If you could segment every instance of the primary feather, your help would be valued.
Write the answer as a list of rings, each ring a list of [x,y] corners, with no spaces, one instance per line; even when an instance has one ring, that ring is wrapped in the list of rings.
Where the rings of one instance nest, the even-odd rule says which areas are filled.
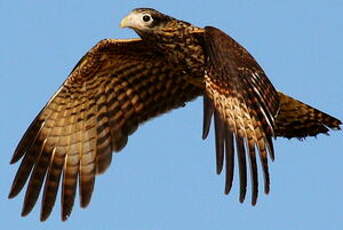
[[[204,109],[203,138],[207,138],[212,117],[214,117],[216,146],[216,163],[218,175],[225,169],[225,194],[229,193],[232,187],[235,157],[238,163],[240,183],[240,202],[244,201],[247,188],[247,158],[249,162],[252,187],[252,205],[256,204],[258,193],[258,174],[256,155],[259,155],[264,175],[264,187],[267,194],[270,189],[270,178],[268,168],[268,154],[274,160],[274,151],[272,139],[277,136],[302,138],[328,132],[329,129],[339,129],[341,124],[339,120],[290,97],[276,90],[254,58],[246,50],[230,37],[221,31],[213,27],[200,28],[148,8],[134,9],[123,21],[120,26],[134,29],[142,39],[121,40],[109,39],[102,40],[84,55],[60,88],[36,117],[27,130],[16,148],[11,163],[22,160],[13,182],[9,197],[14,198],[28,182],[22,213],[23,216],[28,215],[42,193],[41,221],[47,220],[55,204],[58,187],[62,188],[62,219],[66,220],[70,216],[78,187],[80,195],[80,206],[85,207],[89,204],[94,187],[96,174],[105,172],[112,160],[112,152],[118,152],[124,148],[130,135],[145,121],[179,107],[199,96],[204,96]]]

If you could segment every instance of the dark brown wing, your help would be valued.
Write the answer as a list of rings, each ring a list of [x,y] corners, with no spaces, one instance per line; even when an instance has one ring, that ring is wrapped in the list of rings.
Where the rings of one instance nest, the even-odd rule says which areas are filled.
[[[66,220],[71,213],[74,202],[76,189],[79,184],[81,206],[85,207],[89,204],[94,185],[96,174],[104,172],[111,163],[112,151],[119,151],[126,145],[128,136],[136,130],[139,124],[151,118],[175,108],[182,106],[188,101],[201,94],[201,91],[184,80],[183,71],[165,61],[163,56],[151,50],[149,45],[138,39],[130,40],[114,40],[108,39],[100,42],[83,57],[68,78],[31,124],[15,150],[11,163],[22,160],[11,189],[9,197],[15,197],[22,189],[25,183],[29,181],[25,197],[22,215],[26,215],[33,209],[44,183],[41,214],[41,220],[46,220],[49,216],[54,205],[59,184],[62,176],[62,219]]]
[[[247,182],[246,152],[250,163],[252,187],[252,204],[256,204],[258,191],[258,181],[256,157],[256,151],[260,156],[264,174],[265,186],[265,192],[269,193],[269,186],[270,182],[268,170],[267,151],[269,151],[272,159],[274,158],[272,139],[274,132],[275,117],[279,108],[279,95],[267,77],[262,69],[251,55],[241,46],[226,34],[215,28],[211,27],[205,27],[205,41],[204,48],[206,52],[207,60],[207,75],[205,76],[206,92],[204,103],[205,109],[203,138],[207,136],[211,115],[214,112],[216,140],[217,162],[217,172],[220,173],[223,167],[224,158],[226,158],[226,180],[225,193],[229,193],[231,187],[233,175],[233,161],[234,141],[235,139],[240,177],[240,201],[243,202],[245,198]]]
[[[308,136],[315,136],[321,133],[327,134],[330,129],[334,129],[339,130],[342,123],[341,121],[329,115],[314,108],[299,101],[280,92],[279,91],[280,103],[280,110],[276,118],[276,122],[275,131],[276,136],[280,136],[290,138],[296,137],[297,138],[304,138]]]

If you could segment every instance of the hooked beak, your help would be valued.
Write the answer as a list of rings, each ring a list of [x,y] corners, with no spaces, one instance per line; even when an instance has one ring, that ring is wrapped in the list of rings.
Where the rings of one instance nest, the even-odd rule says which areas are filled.
[[[131,14],[130,14],[126,16],[121,20],[120,27],[123,28],[127,28],[132,27],[133,23],[133,18]]]

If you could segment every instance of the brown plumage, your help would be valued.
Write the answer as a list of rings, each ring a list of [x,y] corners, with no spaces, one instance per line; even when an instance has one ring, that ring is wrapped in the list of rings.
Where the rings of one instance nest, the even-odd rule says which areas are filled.
[[[49,215],[55,202],[58,185],[62,176],[62,219],[66,219],[70,213],[74,202],[76,186],[79,182],[81,206],[86,207],[89,203],[95,180],[96,173],[103,173],[110,164],[112,157],[112,151],[119,151],[126,145],[128,136],[136,130],[139,124],[155,116],[181,106],[186,102],[201,94],[200,90],[186,81],[181,71],[170,65],[157,53],[151,52],[150,48],[141,39],[127,40],[109,40],[101,41],[85,55],[66,81],[37,117],[26,132],[15,152],[11,163],[16,162],[24,156],[11,189],[10,197],[16,196],[30,176],[28,189],[26,193],[22,215],[27,215],[31,210],[36,202],[44,180],[44,176],[47,175],[44,186],[41,219],[45,220]]]
[[[27,215],[33,208],[41,191],[43,195],[42,199],[41,220],[47,220],[55,203],[57,191],[60,183],[62,191],[62,219],[66,220],[71,213],[75,198],[77,186],[79,187],[81,207],[85,207],[89,204],[94,187],[96,174],[103,173],[111,163],[113,151],[118,152],[126,145],[129,136],[145,121],[179,107],[200,95],[204,95],[204,113],[203,138],[207,137],[212,116],[214,117],[216,145],[217,173],[221,173],[225,165],[225,194],[229,193],[232,186],[235,157],[236,152],[239,171],[240,185],[240,201],[244,202],[247,185],[247,161],[249,161],[252,186],[252,204],[256,204],[258,192],[258,175],[256,155],[259,155],[264,175],[264,187],[267,194],[270,189],[270,181],[268,169],[268,154],[274,160],[273,138],[278,136],[302,138],[328,132],[328,128],[339,129],[340,121],[305,104],[283,94],[275,89],[253,57],[233,39],[216,28],[207,27],[203,29],[162,14],[152,9],[136,9],[122,21],[122,26],[132,28],[140,35],[141,39],[122,40],[108,39],[101,41],[83,57],[60,88],[34,120],[19,143],[14,153],[11,163],[21,162],[12,186],[9,197],[15,197],[28,181],[22,214]]]

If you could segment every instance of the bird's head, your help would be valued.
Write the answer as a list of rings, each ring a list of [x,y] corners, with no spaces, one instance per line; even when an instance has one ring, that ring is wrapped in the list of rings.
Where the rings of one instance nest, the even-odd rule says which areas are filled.
[[[129,28],[133,29],[136,33],[142,37],[146,37],[155,34],[167,34],[164,32],[168,32],[168,34],[178,31],[190,25],[191,24],[176,19],[172,17],[166,15],[154,9],[148,8],[138,8],[133,10],[126,16],[122,20],[119,27],[125,28]]]

